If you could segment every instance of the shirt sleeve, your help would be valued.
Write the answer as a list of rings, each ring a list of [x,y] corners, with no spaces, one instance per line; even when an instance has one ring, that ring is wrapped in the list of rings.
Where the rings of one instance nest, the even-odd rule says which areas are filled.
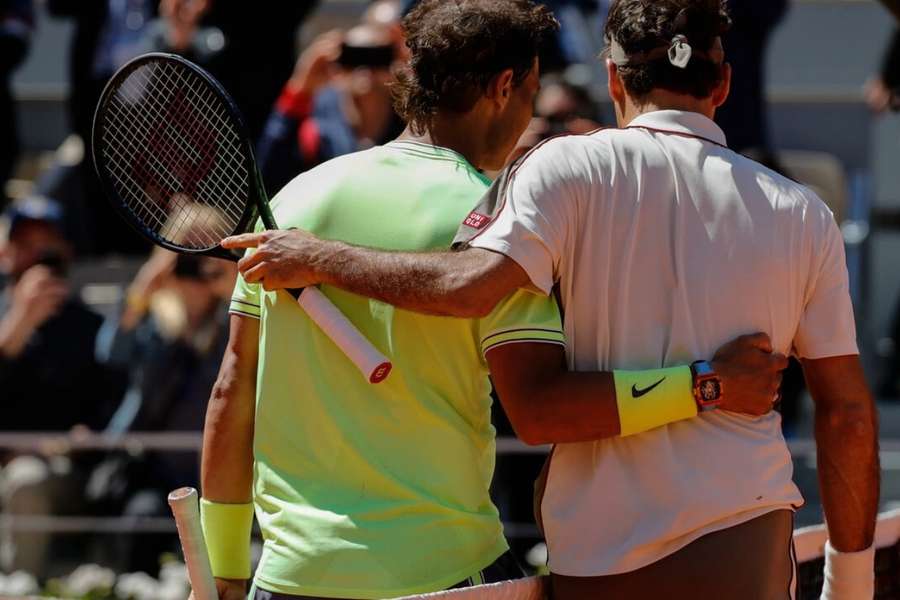
[[[534,150],[512,165],[496,180],[479,205],[465,220],[454,241],[454,248],[459,249],[468,246],[488,249],[504,254],[515,261],[525,270],[534,287],[548,295],[559,277],[559,265],[577,217],[578,177],[572,173],[571,161],[562,159],[561,155],[564,139],[553,139]]]
[[[229,307],[229,313],[256,319],[261,319],[261,286],[258,284],[249,284],[243,279],[242,275],[238,274],[236,284],[234,289]]]
[[[806,302],[794,340],[795,353],[801,358],[813,359],[858,354],[855,321],[850,294],[843,239],[839,229],[829,212],[825,221],[825,231],[821,241],[814,250],[816,265],[813,271],[808,289]]]
[[[502,345],[525,342],[550,343],[565,346],[565,339],[560,312],[555,299],[551,296],[540,295],[523,290],[518,290],[500,302],[488,316],[479,320],[478,329],[482,357],[486,357],[487,352]]]

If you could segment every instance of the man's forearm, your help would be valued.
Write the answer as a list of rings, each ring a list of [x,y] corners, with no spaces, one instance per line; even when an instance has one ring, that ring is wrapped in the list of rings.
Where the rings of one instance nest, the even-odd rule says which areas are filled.
[[[698,408],[695,398],[693,373],[689,365],[641,371],[587,372],[568,371],[564,349],[556,344],[524,343],[504,344],[489,350],[486,357],[498,395],[518,436],[528,444],[571,443],[596,440],[622,435],[634,435],[666,424],[696,416]],[[787,358],[771,353],[771,342],[765,334],[758,333],[739,337],[718,348],[710,364],[719,379],[721,394],[718,406],[723,410],[756,416],[770,412]]]
[[[242,332],[248,339],[241,344],[230,344],[224,356],[222,365],[208,405],[204,430],[201,470],[202,497],[212,501],[227,503],[247,503],[252,501],[253,443],[255,399],[256,355],[257,350],[251,344],[253,328],[258,328],[257,322],[244,318],[232,317],[232,336],[235,336],[235,322],[240,327],[250,326],[251,332]]]
[[[220,381],[214,389],[208,406],[204,431],[201,470],[201,481],[204,498],[218,502],[231,503],[247,503],[252,501],[252,483],[253,461],[252,445],[253,437],[253,401],[250,390],[237,391]]]
[[[325,242],[321,253],[315,256],[311,267],[323,282],[357,294],[374,298],[401,308],[427,314],[468,318],[482,317],[489,313],[500,300],[528,280],[523,273],[513,274],[499,263],[511,260],[491,252],[477,249],[460,252],[442,252],[418,253],[388,252],[353,246],[340,242]]]
[[[839,357],[805,362],[804,369],[809,387],[816,404],[815,428],[819,480],[831,545],[840,552],[856,552],[867,548],[872,544],[879,497],[879,465],[877,441],[877,414],[857,357]]]
[[[499,397],[520,439],[530,445],[587,442],[618,436],[621,432],[614,378],[611,372],[586,373],[566,372],[544,383],[534,386],[531,393],[519,395],[521,399],[514,401],[501,392]]]
[[[873,410],[862,401],[847,406],[839,411],[817,411],[816,419],[817,465],[825,514],[832,546],[843,552],[855,552],[867,548],[872,544],[878,505],[879,487],[879,466],[877,446],[877,429]]]

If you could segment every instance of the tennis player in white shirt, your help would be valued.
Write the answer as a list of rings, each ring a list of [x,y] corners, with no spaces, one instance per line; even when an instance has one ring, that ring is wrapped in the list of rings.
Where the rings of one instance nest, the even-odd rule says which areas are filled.
[[[539,515],[547,538],[555,599],[672,597],[786,600],[797,594],[792,548],[793,511],[804,502],[792,479],[792,464],[776,412],[754,417],[718,409],[715,372],[696,393],[703,410],[688,410],[654,387],[672,375],[664,368],[710,356],[717,346],[743,332],[766,331],[775,351],[800,356],[814,402],[821,492],[829,531],[824,599],[860,600],[873,597],[873,537],[879,489],[876,412],[860,366],[841,235],[829,210],[813,192],[731,151],[712,117],[728,95],[731,73],[719,38],[731,24],[723,0],[618,0],[612,5],[607,26],[609,88],[620,128],[548,140],[506,170],[459,231],[457,252],[424,254],[385,253],[322,240],[299,231],[245,237],[233,246],[258,246],[264,252],[240,265],[245,277],[272,289],[327,283],[413,310],[464,317],[484,315],[501,299],[521,286],[558,295],[564,314],[568,367],[577,371],[613,371],[618,421],[606,427],[578,418],[578,407],[591,399],[547,387],[560,360],[546,344],[501,345],[488,356],[498,392],[517,431],[527,442],[556,444],[548,465]],[[636,385],[620,372],[661,368],[659,375]]]

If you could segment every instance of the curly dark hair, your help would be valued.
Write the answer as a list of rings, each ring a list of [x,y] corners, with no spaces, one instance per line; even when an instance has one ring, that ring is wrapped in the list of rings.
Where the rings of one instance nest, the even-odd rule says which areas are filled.
[[[700,51],[711,50],[716,38],[729,30],[732,22],[724,0],[616,0],[611,6],[604,34],[608,45],[614,38],[628,55],[644,52],[669,44],[674,36],[680,34],[686,36],[692,47]],[[673,66],[666,57],[637,65],[617,67],[629,94],[639,98],[647,95],[656,87],[702,99],[709,96],[722,79],[722,68],[711,61],[698,57],[692,58],[685,70]]]
[[[395,110],[418,135],[428,130],[437,111],[444,110],[465,113],[472,108],[493,77],[508,69],[512,69],[516,86],[520,84],[530,72],[542,46],[559,25],[549,9],[530,0],[423,0],[404,18],[403,25],[411,55],[409,63],[396,71],[396,81],[392,86]]]

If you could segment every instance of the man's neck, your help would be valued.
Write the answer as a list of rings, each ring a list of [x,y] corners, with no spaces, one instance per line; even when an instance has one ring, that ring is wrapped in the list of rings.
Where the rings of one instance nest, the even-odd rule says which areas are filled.
[[[485,143],[484,136],[477,133],[483,131],[482,125],[473,122],[466,116],[458,117],[442,117],[438,116],[434,121],[430,129],[421,134],[416,134],[408,126],[397,139],[407,139],[450,149],[460,154],[475,168],[479,170],[486,168],[485,164],[489,159],[489,153]]]
[[[700,100],[689,95],[672,93],[665,90],[655,90],[651,94],[637,102],[628,97],[619,118],[619,126],[624,127],[628,125],[635,119],[644,114],[664,110],[674,110],[698,113],[712,119],[715,113],[715,107],[709,99]]]

